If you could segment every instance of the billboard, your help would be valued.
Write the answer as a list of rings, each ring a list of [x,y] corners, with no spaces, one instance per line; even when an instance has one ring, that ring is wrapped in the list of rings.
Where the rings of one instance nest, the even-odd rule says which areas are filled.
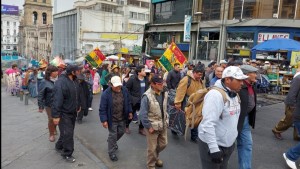
[[[190,42],[191,36],[191,23],[192,19],[191,15],[185,15],[184,26],[184,32],[183,41],[186,42]]]
[[[18,6],[6,5],[1,4],[1,14],[14,15],[19,15],[19,10]]]

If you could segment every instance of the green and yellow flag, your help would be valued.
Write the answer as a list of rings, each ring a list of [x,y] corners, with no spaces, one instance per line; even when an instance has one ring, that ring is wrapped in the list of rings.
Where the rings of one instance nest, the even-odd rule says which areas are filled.
[[[184,55],[174,42],[171,43],[171,44],[166,50],[163,54],[158,61],[159,61],[160,64],[168,71],[172,70],[175,63],[179,63],[182,66],[186,61],[186,57]]]
[[[92,66],[96,68],[100,66],[103,61],[103,59],[104,61],[106,57],[103,54],[99,49],[100,48],[95,48],[93,51],[88,54],[85,58]]]

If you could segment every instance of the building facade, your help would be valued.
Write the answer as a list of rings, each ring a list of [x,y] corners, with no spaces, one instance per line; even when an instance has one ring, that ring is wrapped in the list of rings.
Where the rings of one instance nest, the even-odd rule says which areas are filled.
[[[1,5],[2,7],[2,9],[9,9],[1,12],[1,52],[5,54],[6,55],[19,55],[18,47],[19,35],[18,37],[19,30],[20,18],[18,6],[5,5]],[[10,12],[12,11],[13,8],[14,10],[14,12]],[[11,9],[10,10],[10,11],[7,10]]]
[[[164,51],[166,46],[173,40],[183,50],[186,57],[190,60],[201,61],[226,59],[230,57],[239,58],[256,58],[256,53],[251,53],[251,48],[257,44],[269,39],[277,37],[284,37],[300,41],[300,1],[294,0],[253,0],[249,1],[243,0],[179,0],[175,1],[161,0],[151,0],[151,22],[147,25],[145,33],[146,43],[145,52],[155,57],[160,57]],[[184,24],[184,15],[191,15],[192,19],[191,34],[191,42],[183,42]],[[289,56],[291,53],[284,53]]]
[[[54,28],[53,55],[63,55],[67,58],[71,59],[75,59],[79,57],[83,57],[97,47],[106,55],[119,53],[122,48],[126,50],[122,50],[124,55],[140,55],[143,37],[144,25],[149,22],[149,9],[150,3],[146,0],[99,0],[79,1],[81,0],[74,2],[74,9],[55,14],[53,15]]]
[[[40,60],[43,58],[49,61],[51,58],[53,26],[52,23],[52,4],[51,0],[25,0],[24,7],[24,14],[19,27],[20,31],[20,42],[19,40],[20,53],[27,58],[31,58],[33,59]]]

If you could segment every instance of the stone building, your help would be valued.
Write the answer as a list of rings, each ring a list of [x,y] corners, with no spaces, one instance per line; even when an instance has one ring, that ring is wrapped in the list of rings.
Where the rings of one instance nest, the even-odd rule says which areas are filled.
[[[52,34],[53,30],[52,17],[52,4],[51,0],[25,0],[24,6],[24,14],[21,20],[19,28],[19,38],[20,36],[19,45],[19,50],[21,54],[27,58],[33,58],[31,59],[41,60],[43,57],[47,60],[52,59],[50,58],[52,46]]]

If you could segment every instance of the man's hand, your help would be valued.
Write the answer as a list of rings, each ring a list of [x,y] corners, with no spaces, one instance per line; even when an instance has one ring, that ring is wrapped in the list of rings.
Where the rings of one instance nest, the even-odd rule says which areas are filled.
[[[76,112],[79,113],[81,111],[81,107],[78,108],[80,109]]]
[[[217,151],[219,152],[209,153],[210,157],[211,155],[212,161],[213,162],[219,164],[223,162],[223,152],[221,151]]]
[[[38,112],[42,113],[43,111],[43,109],[39,108]]]
[[[53,118],[53,121],[54,125],[58,125],[60,120],[60,118]]]
[[[129,120],[133,119],[133,114],[131,113],[130,112],[128,118]]]
[[[108,128],[108,124],[107,121],[103,123],[102,122],[102,126],[105,128]]]
[[[176,109],[181,110],[181,103],[176,103],[175,106]]]
[[[154,129],[152,127],[148,129],[149,133],[152,134],[154,133]]]

